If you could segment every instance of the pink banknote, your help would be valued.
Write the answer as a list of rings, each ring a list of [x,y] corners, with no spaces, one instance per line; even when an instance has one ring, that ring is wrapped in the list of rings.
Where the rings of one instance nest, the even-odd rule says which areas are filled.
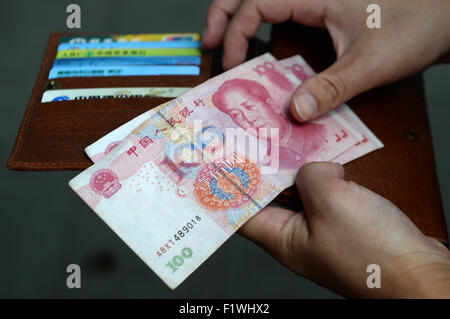
[[[109,133],[90,145],[85,148],[85,152],[94,163],[102,159],[124,139],[130,132],[141,124],[146,120],[151,117],[167,104],[167,102],[150,110],[127,122]]]
[[[70,185],[78,194],[170,288],[175,288],[204,261],[245,222],[264,207],[283,190],[294,183],[296,172],[306,162],[321,160],[332,160],[343,154],[364,138],[335,111],[309,123],[301,124],[293,120],[289,112],[289,102],[293,92],[301,80],[269,54],[265,54],[207,81],[160,108],[122,141],[111,149],[104,158],[70,181]]]
[[[357,142],[355,146],[333,160],[333,161],[344,164],[358,158],[375,150],[383,147],[382,143],[367,127],[347,105],[344,104],[335,110],[343,119],[357,131],[361,133],[363,137],[362,141]],[[162,108],[167,104],[163,104],[144,113],[109,133],[97,141],[85,148],[86,153],[94,163],[100,160],[104,157],[128,135],[131,131],[158,112]],[[298,55],[278,61],[286,67],[285,71],[295,76],[300,83],[315,73],[314,71],[300,55]]]
[[[336,112],[350,125],[363,136],[362,140],[357,142],[354,146],[344,153],[333,159],[333,162],[344,164],[369,153],[375,150],[383,147],[383,144],[357,116],[349,107],[346,103],[336,109]],[[280,61],[286,68],[287,71],[295,75],[299,81],[303,81],[310,76],[316,74],[313,70],[300,55],[297,55]]]

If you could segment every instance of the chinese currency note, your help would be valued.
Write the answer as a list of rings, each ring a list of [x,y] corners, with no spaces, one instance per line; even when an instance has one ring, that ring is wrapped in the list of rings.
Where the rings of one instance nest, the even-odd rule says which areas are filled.
[[[140,116],[107,135],[86,149],[95,164],[70,181],[70,186],[153,271],[171,288],[175,288],[187,277],[245,222],[269,203],[282,191],[293,184],[298,169],[306,162],[323,160],[343,162],[353,159],[382,146],[378,140],[346,106],[307,124],[299,124],[289,115],[289,103],[292,93],[304,78],[313,72],[299,56],[279,62],[269,54],[265,54],[207,81],[177,98]]]

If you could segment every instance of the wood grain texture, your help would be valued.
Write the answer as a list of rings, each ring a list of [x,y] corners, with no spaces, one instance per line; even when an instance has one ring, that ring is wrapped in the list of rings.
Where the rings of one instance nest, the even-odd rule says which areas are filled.
[[[420,230],[426,234],[448,244],[448,237],[437,178],[421,75],[417,75],[393,84],[374,89],[358,96],[347,103],[351,108],[385,145],[383,148],[345,165],[346,179],[354,181],[370,189],[391,201],[410,217]],[[275,57],[281,59],[300,53],[316,72],[320,72],[333,63],[336,59],[331,40],[326,31],[309,28],[289,23],[274,26],[272,37],[272,50]],[[301,204],[295,187],[291,187],[278,197],[277,201],[298,210]]]

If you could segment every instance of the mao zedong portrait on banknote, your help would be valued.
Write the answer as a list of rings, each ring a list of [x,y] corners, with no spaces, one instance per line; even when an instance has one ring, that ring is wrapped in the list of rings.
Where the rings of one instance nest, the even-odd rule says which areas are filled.
[[[297,125],[292,124],[290,115],[282,112],[282,108],[272,100],[268,90],[262,85],[255,81],[244,79],[234,79],[225,81],[213,95],[212,100],[215,106],[222,111],[230,116],[233,121],[240,127],[250,133],[256,133],[256,137],[264,139],[276,140],[275,146],[277,150],[282,168],[299,168],[312,153],[316,152],[320,148],[324,141],[326,128],[321,124]],[[277,77],[285,80],[280,83],[288,81],[282,73]],[[270,134],[264,134],[268,132],[277,134],[277,137]],[[273,81],[275,85],[279,85],[279,81]],[[287,86],[286,90],[292,90],[291,86]],[[278,128],[274,131],[272,128]]]

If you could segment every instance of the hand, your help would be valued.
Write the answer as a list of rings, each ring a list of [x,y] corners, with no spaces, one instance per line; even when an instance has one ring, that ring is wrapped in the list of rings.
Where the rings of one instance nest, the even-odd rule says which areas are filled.
[[[450,298],[450,252],[443,244],[419,231],[409,218],[390,202],[356,183],[343,180],[344,171],[341,165],[327,162],[317,162],[304,165],[297,174],[297,186],[305,208],[305,212],[296,212],[280,208],[267,207],[252,218],[240,229],[240,233],[266,250],[280,262],[295,272],[345,296],[356,297],[379,297],[388,298],[425,297]],[[381,271],[381,288],[368,289],[366,282],[368,275],[366,269],[369,264],[379,264]]]
[[[380,0],[376,2],[381,8],[381,29],[369,29],[366,24],[367,17],[366,8],[373,1],[363,0],[215,0],[209,8],[203,39],[203,47],[212,49],[224,41],[224,53],[223,62],[224,68],[231,68],[244,61],[249,39],[255,35],[262,21],[273,23],[279,23],[290,20],[314,27],[327,28],[331,36],[337,55],[337,61],[325,71],[310,78],[303,82],[293,95],[291,103],[291,112],[298,121],[307,121],[317,117],[340,105],[356,95],[372,88],[398,80],[423,69],[450,51],[450,20],[447,15],[450,10],[450,1],[444,0]]]

